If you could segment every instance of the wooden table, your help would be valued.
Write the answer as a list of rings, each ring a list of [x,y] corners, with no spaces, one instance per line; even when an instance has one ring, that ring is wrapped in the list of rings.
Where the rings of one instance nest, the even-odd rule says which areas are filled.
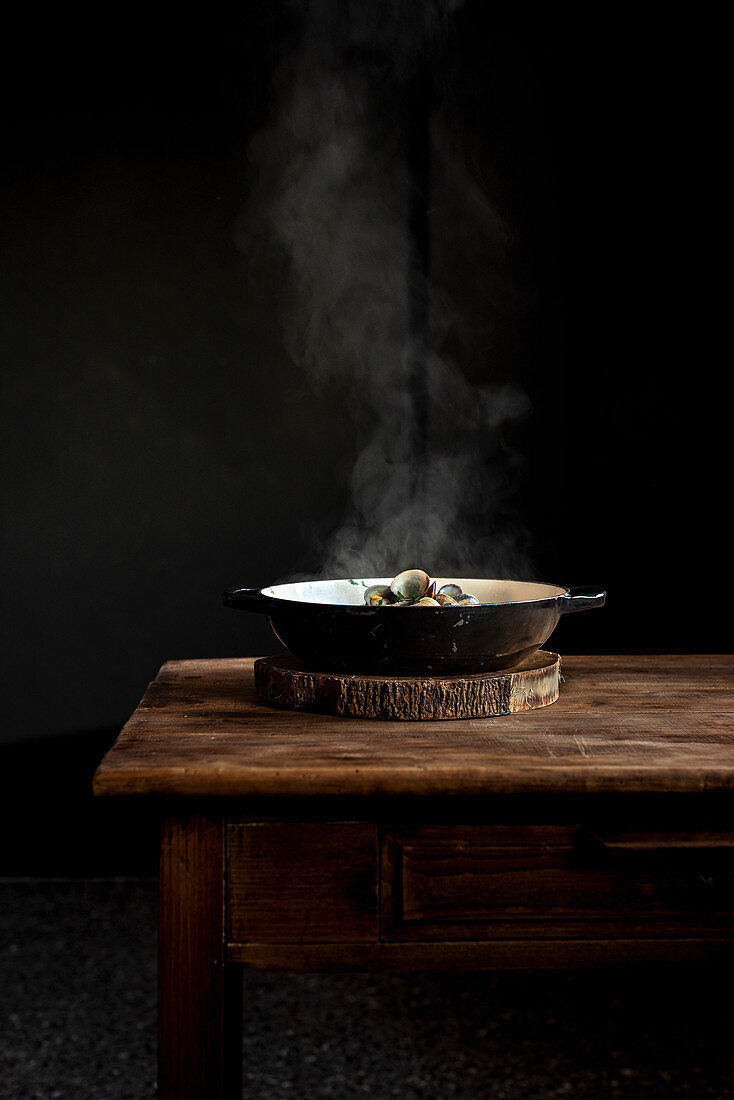
[[[191,660],[166,663],[96,773],[96,794],[137,798],[159,799],[162,816],[159,943],[159,1096],[167,1100],[229,1098],[241,1095],[242,969],[399,969],[564,967],[639,961],[730,958],[734,947],[734,658],[721,656],[567,657],[560,700],[548,708],[500,718],[418,723],[354,720],[275,710],[260,704],[253,690],[252,660]]]

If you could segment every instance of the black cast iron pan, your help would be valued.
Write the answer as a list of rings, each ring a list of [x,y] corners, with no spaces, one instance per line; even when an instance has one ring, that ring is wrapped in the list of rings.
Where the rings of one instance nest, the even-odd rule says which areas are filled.
[[[607,594],[596,588],[570,588],[538,583],[486,579],[436,578],[438,587],[451,581],[478,598],[480,604],[450,607],[370,607],[364,604],[364,589],[375,584],[390,584],[391,577],[297,582],[258,589],[238,588],[223,593],[223,602],[228,607],[265,614],[278,638],[288,650],[315,669],[373,673],[426,675],[510,669],[548,640],[562,613],[601,607]]]

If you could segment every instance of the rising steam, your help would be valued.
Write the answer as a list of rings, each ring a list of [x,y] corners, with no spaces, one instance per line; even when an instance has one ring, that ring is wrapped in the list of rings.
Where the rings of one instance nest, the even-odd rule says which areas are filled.
[[[419,332],[411,315],[409,274],[416,261],[409,214],[415,184],[406,154],[406,118],[397,105],[409,97],[417,72],[439,54],[456,2],[369,3],[340,0],[297,3],[299,41],[275,75],[272,119],[250,142],[249,154],[256,182],[240,226],[240,246],[252,255],[264,246],[284,254],[288,260],[282,320],[287,351],[308,373],[315,388],[339,380],[355,397],[344,410],[369,437],[351,471],[349,511],[322,551],[324,576],[389,575],[413,565],[446,575],[515,576],[524,566],[518,547],[520,530],[502,517],[503,503],[513,488],[519,460],[504,449],[502,427],[528,413],[528,399],[515,388],[471,385],[458,366],[438,351],[447,334],[473,323],[430,276],[427,285],[429,327]],[[499,285],[509,232],[465,167],[464,158],[435,110],[430,132],[432,173],[433,234],[451,234],[453,250],[481,251],[485,285]],[[415,364],[420,362],[427,410],[422,439],[417,438],[415,423]],[[441,259],[439,240],[432,250]]]

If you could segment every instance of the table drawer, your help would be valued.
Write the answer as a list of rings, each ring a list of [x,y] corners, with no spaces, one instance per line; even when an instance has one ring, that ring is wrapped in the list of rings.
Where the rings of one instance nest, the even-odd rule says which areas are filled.
[[[720,937],[734,930],[734,835],[659,832],[620,833],[569,826],[436,826],[385,831],[382,850],[382,938],[389,940],[628,937],[714,935]]]
[[[229,825],[227,839],[227,923],[229,943],[327,943],[376,941],[378,936],[378,831],[376,825],[361,823],[310,823],[246,823]]]

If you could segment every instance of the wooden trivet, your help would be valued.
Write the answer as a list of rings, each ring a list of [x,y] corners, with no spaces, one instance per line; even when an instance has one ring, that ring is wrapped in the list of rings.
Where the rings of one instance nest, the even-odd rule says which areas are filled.
[[[542,707],[555,702],[559,695],[561,660],[557,653],[538,651],[513,669],[487,673],[422,676],[387,676],[313,671],[289,654],[259,658],[254,665],[256,691],[265,702],[288,709],[312,711],[346,717],[399,720],[459,719],[499,716]]]

